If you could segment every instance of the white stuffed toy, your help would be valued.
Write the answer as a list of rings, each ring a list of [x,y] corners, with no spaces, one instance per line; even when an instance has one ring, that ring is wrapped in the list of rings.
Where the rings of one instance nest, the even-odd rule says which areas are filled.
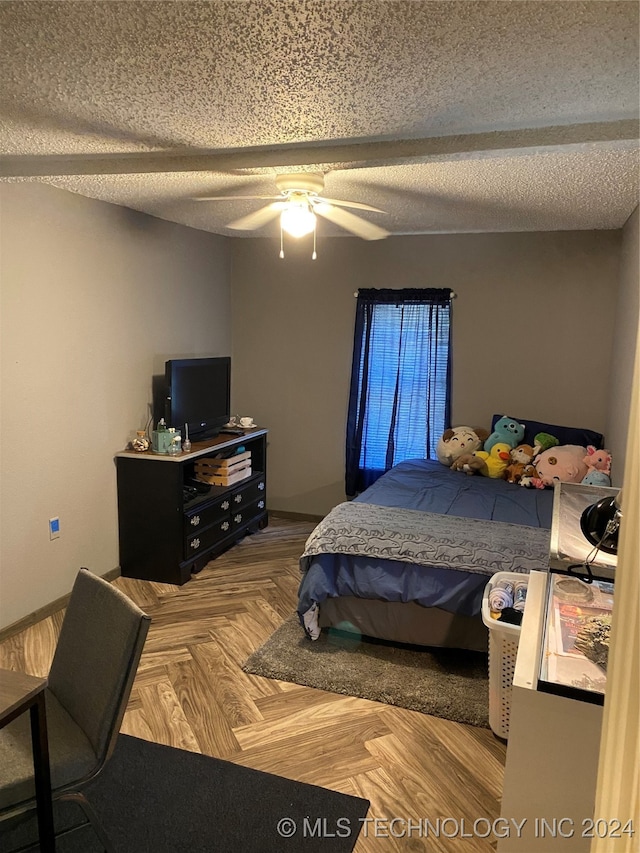
[[[488,431],[482,428],[474,428],[467,426],[458,426],[446,430],[436,446],[436,454],[439,461],[449,467],[463,454],[468,454],[481,449],[485,440],[488,436]]]

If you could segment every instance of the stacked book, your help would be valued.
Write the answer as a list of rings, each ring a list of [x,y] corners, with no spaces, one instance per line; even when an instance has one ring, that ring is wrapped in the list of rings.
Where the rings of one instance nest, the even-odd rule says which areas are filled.
[[[195,474],[197,479],[210,485],[227,486],[231,485],[250,476],[252,472],[251,465],[251,451],[245,451],[226,458],[206,458],[195,462]]]

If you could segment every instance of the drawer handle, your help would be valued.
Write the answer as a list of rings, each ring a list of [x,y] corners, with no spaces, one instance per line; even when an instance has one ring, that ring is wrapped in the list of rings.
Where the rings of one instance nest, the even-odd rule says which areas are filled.
[[[221,528],[223,531],[227,531],[229,528],[229,522],[226,521],[221,524]]]
[[[263,509],[265,505],[265,502],[262,500],[261,499],[258,503],[258,505],[259,509]]]
[[[243,498],[242,499],[242,494],[238,494],[234,496],[234,501],[237,503],[241,503]]]
[[[222,502],[221,507],[224,510],[228,510],[230,506],[230,504],[228,500],[226,500]]]
[[[234,522],[237,524],[241,522],[242,520],[242,515],[240,514],[236,514],[234,517]]]
[[[191,541],[190,546],[194,550],[200,547],[200,538],[196,538]]]
[[[262,480],[258,485],[258,489],[260,490],[264,490],[265,488],[265,484]]]
[[[194,527],[199,525],[200,523],[200,516],[196,515],[191,518],[190,523]]]

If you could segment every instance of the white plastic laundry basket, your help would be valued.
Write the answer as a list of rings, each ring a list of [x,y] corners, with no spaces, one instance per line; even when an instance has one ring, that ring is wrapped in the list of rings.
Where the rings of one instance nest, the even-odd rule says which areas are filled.
[[[521,630],[520,626],[492,618],[489,606],[489,594],[493,586],[500,581],[519,582],[528,581],[527,576],[519,573],[499,572],[494,574],[485,588],[482,605],[482,620],[489,630],[489,724],[493,732],[499,737],[507,740],[509,731],[512,685]]]

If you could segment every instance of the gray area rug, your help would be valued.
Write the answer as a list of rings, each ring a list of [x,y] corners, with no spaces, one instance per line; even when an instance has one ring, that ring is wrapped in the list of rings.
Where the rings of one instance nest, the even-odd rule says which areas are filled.
[[[488,674],[487,655],[480,652],[401,646],[381,641],[366,639],[343,632],[324,630],[317,641],[308,640],[295,614],[279,627],[266,643],[250,656],[242,667],[244,672],[342,694],[364,698],[417,711],[458,722],[488,728]]]

